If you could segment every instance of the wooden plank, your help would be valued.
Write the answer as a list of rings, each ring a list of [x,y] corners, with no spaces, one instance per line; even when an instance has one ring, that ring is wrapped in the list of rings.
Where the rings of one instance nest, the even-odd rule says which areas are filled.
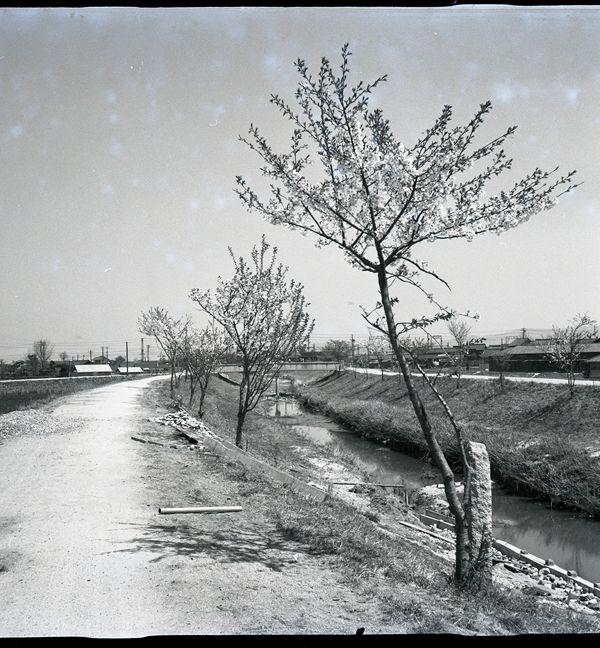
[[[158,510],[159,514],[187,514],[191,513],[208,514],[214,514],[238,512],[242,511],[242,506],[214,506],[212,507],[190,507],[168,508],[160,507]]]
[[[420,521],[431,526],[436,525],[442,528],[450,530],[454,532],[455,530],[455,525],[439,519],[430,517],[426,515],[422,514],[419,517]]]

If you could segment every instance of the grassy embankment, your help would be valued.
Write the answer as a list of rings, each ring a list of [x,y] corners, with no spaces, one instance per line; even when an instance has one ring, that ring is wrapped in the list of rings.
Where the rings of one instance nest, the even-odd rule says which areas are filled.
[[[462,380],[460,388],[456,389],[456,379],[442,378],[436,384],[450,406],[468,439],[485,443],[489,454],[494,478],[500,483],[520,493],[541,495],[555,505],[569,506],[600,518],[600,438],[597,432],[598,413],[600,409],[600,389],[581,386],[570,399],[567,385],[506,382],[503,390],[497,381]],[[427,449],[404,386],[396,376],[379,376],[345,372],[326,377],[316,383],[302,389],[300,398],[308,407],[321,412],[372,440],[416,456],[426,456]],[[458,453],[454,434],[440,404],[427,386],[418,378],[417,383],[443,449],[454,464],[458,466]]]
[[[0,414],[20,409],[33,408],[60,397],[84,390],[123,380],[123,376],[102,376],[70,379],[40,380],[33,379],[4,382],[0,383]]]
[[[453,566],[452,549],[440,541],[402,527],[400,533],[391,536],[382,529],[379,521],[389,515],[415,523],[414,514],[399,495],[378,492],[371,495],[372,510],[362,512],[336,499],[327,499],[321,504],[309,502],[280,484],[273,483],[263,476],[230,464],[224,464],[230,479],[243,481],[244,506],[260,507],[260,516],[274,526],[276,533],[286,541],[304,546],[307,554],[322,557],[323,561],[337,565],[341,580],[360,592],[365,601],[375,601],[379,624],[406,623],[406,632],[447,632],[497,634],[536,632],[597,632],[600,628],[596,618],[551,605],[514,589],[506,590],[496,587],[484,594],[458,593],[450,583]],[[298,478],[308,480],[314,477],[310,473],[308,455],[332,458],[328,447],[316,447],[292,428],[261,414],[259,410],[247,415],[245,430],[250,452],[285,470],[294,464]],[[205,424],[224,438],[234,441],[238,391],[235,386],[214,379],[205,402]],[[189,392],[183,380],[178,391],[186,403]],[[335,462],[347,462],[348,457],[335,456]],[[162,387],[164,396],[169,395],[166,383]]]

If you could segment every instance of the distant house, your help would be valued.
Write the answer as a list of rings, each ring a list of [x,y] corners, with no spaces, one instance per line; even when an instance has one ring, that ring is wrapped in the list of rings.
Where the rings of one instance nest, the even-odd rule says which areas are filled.
[[[599,354],[587,359],[582,363],[582,367],[583,373],[585,378],[589,379],[593,379],[600,378],[600,354]]]
[[[413,353],[414,357],[419,365],[426,368],[449,366],[454,365],[454,351],[450,348],[445,349],[439,348],[426,348],[417,349]]]
[[[143,368],[139,366],[129,366],[128,368],[125,366],[121,366],[116,370],[121,374],[133,375],[136,374],[143,374],[144,372]]]
[[[504,371],[511,372],[549,372],[557,370],[555,364],[542,347],[532,344],[514,345],[510,344],[504,348],[487,349],[483,356],[488,361],[489,367],[489,371],[496,372]]]
[[[74,364],[73,369],[73,375],[97,376],[108,375],[114,374],[112,368],[107,364]]]
[[[537,344],[533,343],[518,345],[511,344],[502,349],[497,349],[488,348],[482,356],[489,361],[489,371],[500,371],[500,370],[516,372],[548,372],[559,371],[560,369],[547,353],[543,346],[543,341],[536,341]],[[576,372],[585,371],[589,360],[600,354],[600,342],[593,342],[581,346],[579,353],[579,359],[574,367]]]

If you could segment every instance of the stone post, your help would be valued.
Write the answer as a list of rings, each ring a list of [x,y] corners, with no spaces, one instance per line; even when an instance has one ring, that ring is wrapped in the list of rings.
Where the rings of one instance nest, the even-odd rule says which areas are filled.
[[[481,586],[491,581],[492,573],[492,502],[490,466],[487,450],[485,444],[469,441],[465,443],[466,459],[471,468],[470,493],[470,501],[467,505],[466,514],[469,543],[469,551],[470,579],[474,585]]]

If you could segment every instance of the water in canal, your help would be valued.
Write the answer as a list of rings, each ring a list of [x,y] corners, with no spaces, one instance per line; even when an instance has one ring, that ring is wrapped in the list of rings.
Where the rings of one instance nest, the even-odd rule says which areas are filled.
[[[572,512],[561,510],[550,510],[544,503],[527,498],[507,494],[500,487],[493,487],[494,536],[515,545],[543,558],[550,558],[561,567],[576,570],[579,575],[594,582],[600,582],[600,522],[578,516]],[[368,482],[397,483],[401,480],[408,488],[419,488],[427,484],[439,482],[430,466],[417,459],[367,440],[322,415],[310,412],[293,399],[282,399],[273,402],[268,414],[278,418],[283,424],[292,425],[304,436],[320,444],[331,446],[332,454],[340,451],[352,456],[357,464],[369,474]]]

